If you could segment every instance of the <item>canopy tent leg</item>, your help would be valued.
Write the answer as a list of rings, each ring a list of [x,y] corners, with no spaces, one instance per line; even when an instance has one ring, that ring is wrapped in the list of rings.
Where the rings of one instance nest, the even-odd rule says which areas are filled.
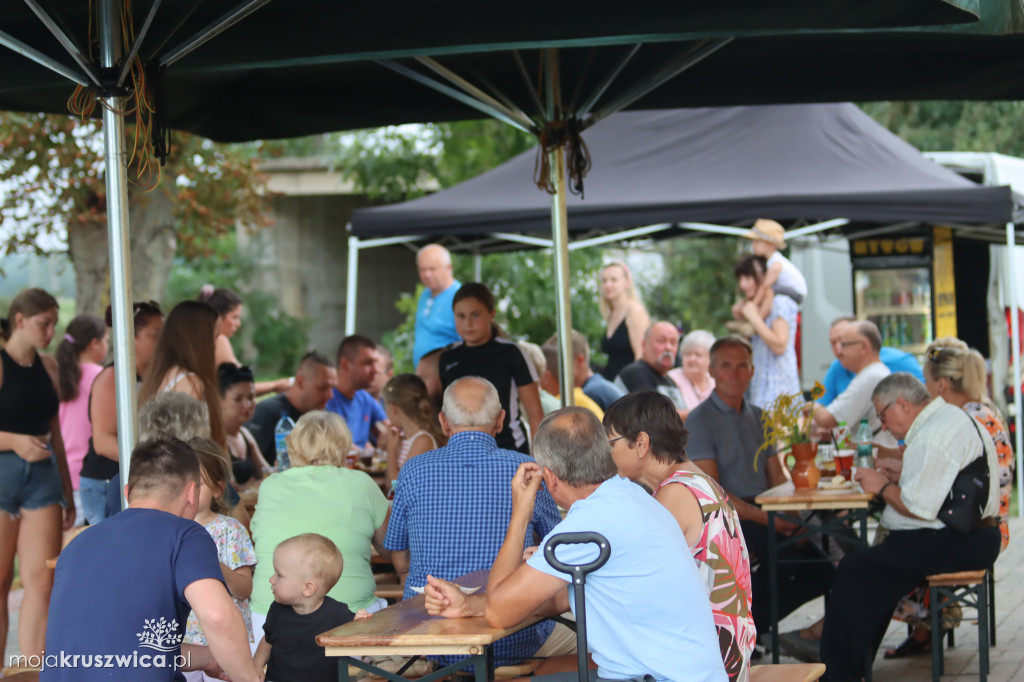
[[[1022,433],[1022,404],[1020,350],[1020,328],[1018,318],[1018,309],[1019,305],[1017,288],[1015,248],[1016,244],[1014,223],[1010,222],[1006,224],[1007,252],[1007,266],[1010,294],[1009,298],[1010,308],[1011,342],[1012,371],[1010,378],[1013,387],[1014,405],[1016,471],[1017,475],[1018,499],[1018,517],[1024,517],[1024,456],[1024,433]]]
[[[115,393],[118,435],[119,467],[122,482],[121,499],[122,509],[127,506],[122,487],[128,481],[130,457],[137,439],[136,406],[136,372],[129,235],[126,158],[124,144],[124,120],[117,112],[125,109],[123,97],[105,97],[103,109],[103,136],[105,156],[105,179],[106,183],[112,319],[112,342],[115,371]],[[101,63],[106,68],[115,68],[121,55],[121,3],[114,0],[100,0],[98,4]]]
[[[345,331],[346,337],[356,333],[356,317],[357,295],[358,269],[360,242],[358,237],[350,236],[348,242],[348,260],[346,294],[346,308]]]
[[[549,152],[549,162],[556,191],[552,197],[552,232],[556,286],[556,325],[558,344],[560,398],[562,407],[574,405],[574,383],[571,337],[572,324],[569,273],[568,228],[566,194],[567,188],[564,147],[560,145]],[[555,113],[561,110],[560,76],[558,68],[558,51],[546,50],[547,84],[549,104]]]
[[[474,275],[474,281],[478,282],[482,282],[482,255],[477,251],[473,253]]]

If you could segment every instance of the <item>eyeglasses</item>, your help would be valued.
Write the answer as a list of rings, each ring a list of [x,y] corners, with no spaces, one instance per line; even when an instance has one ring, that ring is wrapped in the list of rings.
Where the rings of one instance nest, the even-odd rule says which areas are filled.
[[[857,339],[859,340],[847,341],[840,341],[839,344],[841,348],[847,348],[865,343],[863,339]]]
[[[884,424],[886,421],[886,414],[889,409],[894,405],[895,405],[897,401],[892,401],[885,406],[882,410],[878,412],[878,417],[880,421]]]
[[[619,436],[608,440],[608,442],[610,446],[614,444],[615,442],[624,438],[626,437],[624,436]]]

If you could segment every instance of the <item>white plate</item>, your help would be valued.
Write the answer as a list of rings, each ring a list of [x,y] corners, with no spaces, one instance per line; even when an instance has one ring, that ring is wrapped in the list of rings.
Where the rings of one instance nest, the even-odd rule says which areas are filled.
[[[852,489],[854,485],[852,481],[844,481],[840,484],[836,484],[830,481],[820,481],[817,487],[821,490],[847,490]]]
[[[480,589],[480,587],[470,587],[460,586],[460,590],[465,594],[469,595],[474,593]],[[424,587],[419,587],[413,586],[409,588],[417,594],[424,594]]]

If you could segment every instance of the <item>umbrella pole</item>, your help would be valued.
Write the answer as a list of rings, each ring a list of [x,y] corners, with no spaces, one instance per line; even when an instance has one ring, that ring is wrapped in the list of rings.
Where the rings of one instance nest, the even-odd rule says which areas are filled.
[[[347,270],[345,332],[346,337],[356,333],[357,289],[360,241],[358,237],[350,236],[348,243],[348,266]]]
[[[1009,297],[1010,313],[1012,370],[1010,380],[1013,387],[1014,405],[1016,470],[1018,491],[1018,517],[1024,517],[1024,459],[1024,453],[1022,427],[1020,340],[1020,328],[1018,318],[1018,297],[1016,271],[1016,250],[1015,229],[1013,222],[1008,222],[1006,226],[1007,246],[1007,269],[1010,293]]]
[[[567,190],[564,147],[559,146],[549,152],[549,163],[556,191],[552,198],[552,231],[556,286],[556,325],[558,344],[560,397],[562,406],[570,406],[574,404],[573,394],[575,385],[573,371],[574,359],[571,342],[571,311],[569,269],[568,228],[566,194]],[[547,83],[550,111],[557,116],[561,110],[561,100],[557,50],[546,50]]]
[[[122,486],[121,495],[122,508],[128,506],[122,488],[128,480],[130,456],[136,442],[137,433],[136,412],[136,373],[130,255],[129,248],[129,228],[123,118],[116,112],[124,110],[124,98],[115,96],[104,97],[103,116],[103,135],[105,158],[105,178],[107,194],[107,208],[112,320],[112,341],[115,369],[115,393],[118,435],[119,465]],[[121,55],[120,10],[122,3],[112,0],[98,0],[98,22],[102,67],[115,68]]]

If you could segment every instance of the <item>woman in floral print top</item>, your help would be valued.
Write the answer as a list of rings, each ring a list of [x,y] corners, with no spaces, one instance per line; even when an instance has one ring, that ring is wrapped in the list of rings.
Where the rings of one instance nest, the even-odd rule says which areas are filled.
[[[677,519],[707,586],[726,671],[730,680],[743,682],[748,679],[750,659],[757,638],[751,608],[750,563],[738,516],[725,491],[686,457],[685,448],[688,434],[671,401],[655,391],[641,391],[624,396],[611,406],[605,416],[604,423],[619,473],[655,492],[655,496]]]

